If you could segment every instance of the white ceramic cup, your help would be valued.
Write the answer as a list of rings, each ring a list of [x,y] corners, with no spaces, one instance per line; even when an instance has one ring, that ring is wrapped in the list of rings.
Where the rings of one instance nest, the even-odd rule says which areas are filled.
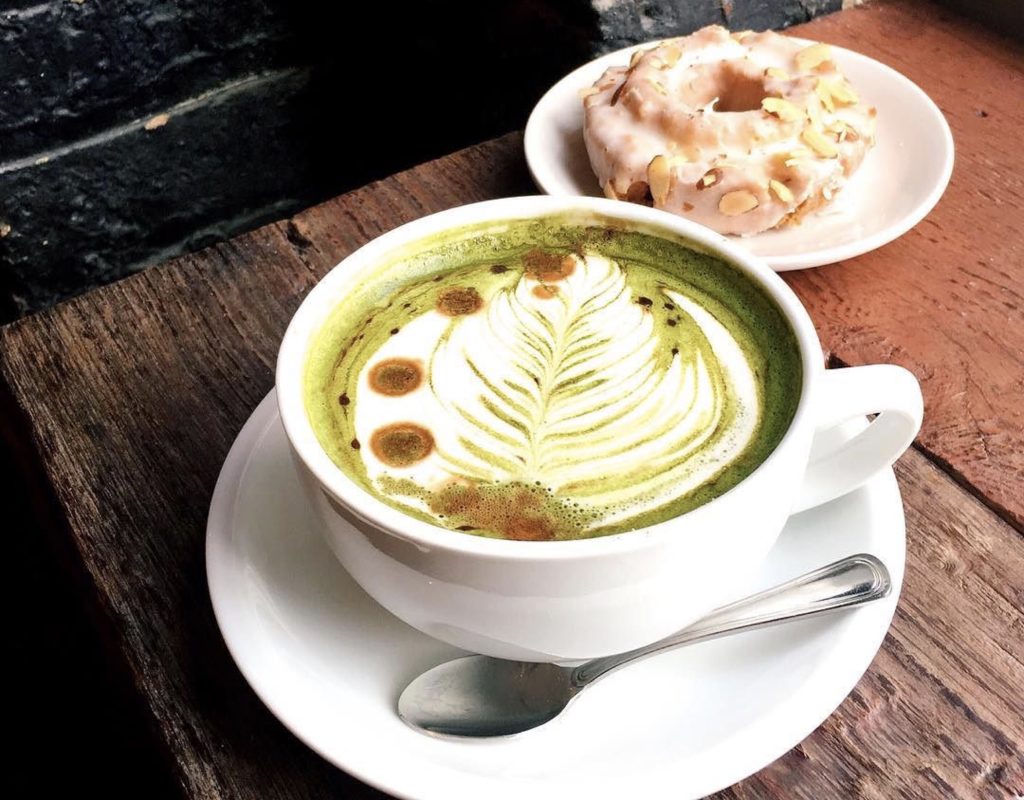
[[[916,436],[922,417],[922,398],[915,376],[899,366],[877,365],[826,371],[813,323],[795,295],[771,269],[713,231],[653,209],[604,199],[537,197],[503,199],[459,207],[411,222],[366,244],[329,272],[300,305],[285,335],[277,363],[276,386],[281,415],[296,462],[334,553],[357,582],[383,607],[424,633],[465,649],[498,657],[543,661],[569,661],[604,656],[647,644],[686,626],[739,590],[772,547],[790,514],[818,505],[855,489],[900,456]],[[574,211],[596,212],[624,223],[636,222],[682,236],[720,255],[750,275],[778,304],[794,329],[802,357],[803,375],[797,410],[786,434],[768,458],[738,485],[698,508],[647,528],[593,539],[550,542],[507,541],[473,536],[430,525],[383,503],[344,474],[322,449],[305,412],[302,377],[312,337],[349,288],[373,280],[375,270],[392,252],[443,231],[490,221],[530,218]],[[878,415],[850,441],[808,462],[815,433],[867,414]]]

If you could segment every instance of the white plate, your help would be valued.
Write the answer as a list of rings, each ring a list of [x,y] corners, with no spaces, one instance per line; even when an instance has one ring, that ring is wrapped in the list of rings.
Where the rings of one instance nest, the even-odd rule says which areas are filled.
[[[916,225],[938,202],[951,176],[954,155],[952,135],[941,111],[919,87],[891,68],[859,53],[833,46],[836,62],[864,100],[878,107],[877,142],[851,180],[830,205],[817,214],[808,216],[800,225],[746,237],[730,237],[778,271],[819,266],[854,257],[888,243]],[[652,41],[603,56],[575,70],[552,87],[536,105],[527,124],[524,143],[527,162],[536,185],[546,194],[604,196],[590,166],[583,140],[583,107],[578,91],[593,84],[608,67],[627,64],[633,51],[654,46]]]
[[[426,737],[401,723],[394,710],[400,690],[420,672],[460,653],[404,625],[370,599],[348,576],[323,542],[301,494],[272,392],[244,426],[224,465],[211,504],[207,541],[207,572],[215,615],[228,646],[246,679],[278,718],[320,755],[369,784],[400,797],[444,800],[655,797],[696,798],[739,781],[776,759],[814,730],[854,687],[880,646],[894,612],[904,567],[904,519],[899,489],[890,470],[844,499],[791,519],[750,592],[846,555],[866,550],[880,556],[890,568],[896,589],[890,598],[856,611],[714,641],[660,656],[614,674],[584,693],[562,717],[537,730],[507,740],[455,742]]]

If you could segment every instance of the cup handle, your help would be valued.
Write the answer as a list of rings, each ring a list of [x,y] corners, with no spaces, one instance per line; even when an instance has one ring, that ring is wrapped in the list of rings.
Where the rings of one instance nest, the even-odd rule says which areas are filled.
[[[832,450],[817,456],[809,463],[793,511],[798,512],[820,505],[856,489],[885,467],[890,466],[911,444],[920,428],[923,414],[923,402],[920,387],[914,375],[904,368],[893,365],[871,365],[827,370],[821,376],[815,411],[818,416],[818,434],[854,418],[877,414],[864,430]]]

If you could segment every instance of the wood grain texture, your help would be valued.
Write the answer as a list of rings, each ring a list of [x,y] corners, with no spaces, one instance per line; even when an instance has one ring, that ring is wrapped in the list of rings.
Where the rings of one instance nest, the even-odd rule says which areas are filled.
[[[413,217],[465,202],[531,191],[517,136],[508,136],[394,176],[284,221],[98,291],[0,331],[0,373],[28,419],[41,462],[68,519],[69,535],[134,680],[186,796],[244,798],[381,797],[312,754],[277,723],[243,682],[216,630],[205,586],[203,543],[207,507],[220,465],[239,427],[270,386],[276,347],[292,310],[321,274],[362,242]],[[832,353],[850,363],[887,360],[905,363],[923,378],[929,415],[947,414],[897,466],[908,517],[908,569],[896,622],[870,671],[833,717],[798,748],[720,798],[1006,798],[1024,790],[1024,615],[1024,541],[987,504],[1019,524],[1019,501],[1013,490],[1022,437],[1008,393],[1024,372],[1019,359],[992,360],[1016,342],[1006,323],[980,335],[984,307],[1012,301],[1015,277],[1004,259],[1019,254],[1010,196],[996,193],[1009,217],[1001,221],[983,215],[970,203],[934,212],[950,229],[940,234],[921,227],[893,245],[834,269],[828,268],[793,277]],[[873,38],[923,7],[902,1],[838,15],[861,24],[859,50],[882,45]],[[969,252],[992,255],[987,281],[1005,266],[1004,280],[968,309],[959,266]],[[987,34],[936,17],[926,25],[946,26],[949,49],[968,35],[963,59],[989,49]],[[962,244],[984,228],[1005,237],[983,250]],[[932,316],[912,316],[901,298],[911,290]],[[973,357],[951,365],[951,337],[964,342]],[[955,118],[968,98],[954,96],[946,113]],[[995,49],[988,70],[1012,67]],[[827,38],[823,21],[807,26],[803,33]],[[929,266],[899,271],[911,254]],[[989,120],[1010,112],[1004,103],[991,106]],[[963,191],[982,188],[957,174]],[[958,369],[971,376],[950,388]],[[992,407],[975,405],[987,393]]]
[[[1019,530],[1024,530],[1024,236],[1021,231],[1024,208],[1024,47],[968,22],[948,10],[923,2],[881,2],[823,17],[793,29],[794,33],[854,49],[887,63],[914,81],[938,104],[952,128],[957,156],[950,186],[936,208],[911,231],[883,248],[836,265],[785,276],[809,309],[826,349],[847,364],[896,362],[912,370],[923,384],[926,413],[919,444]]]
[[[837,711],[802,744],[752,778],[715,796],[718,800],[855,798],[886,800],[893,798],[980,798],[1002,800],[1024,791],[1024,554],[1017,532],[966,493],[922,454],[911,449],[896,466],[907,516],[907,572],[894,624],[867,674]]]

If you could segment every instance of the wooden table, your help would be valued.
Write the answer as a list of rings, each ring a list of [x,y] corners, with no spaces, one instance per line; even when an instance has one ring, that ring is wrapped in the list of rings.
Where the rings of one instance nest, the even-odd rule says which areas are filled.
[[[820,18],[796,32],[866,52],[907,74],[937,101],[952,126],[959,154],[952,182],[940,205],[914,230],[885,248],[842,264],[785,276],[810,309],[832,364],[898,362],[918,374],[926,397],[926,420],[918,442],[896,466],[908,517],[908,560],[904,590],[892,629],[868,673],[837,712],[803,743],[757,775],[718,795],[722,798],[1005,798],[1024,791],[1024,355],[1024,239],[1022,235],[1024,86],[1022,49],[934,6],[900,0]],[[0,330],[0,371],[27,442],[63,516],[61,531],[85,577],[109,644],[123,662],[183,793],[190,797],[295,798],[380,796],[302,747],[261,705],[231,662],[213,621],[205,586],[203,543],[207,506],[221,462],[241,424],[272,385],[272,365],[282,331],[301,298],[328,268],[373,236],[423,214],[470,201],[534,191],[525,171],[519,135],[509,135],[399,174],[208,250],[173,261]]]

